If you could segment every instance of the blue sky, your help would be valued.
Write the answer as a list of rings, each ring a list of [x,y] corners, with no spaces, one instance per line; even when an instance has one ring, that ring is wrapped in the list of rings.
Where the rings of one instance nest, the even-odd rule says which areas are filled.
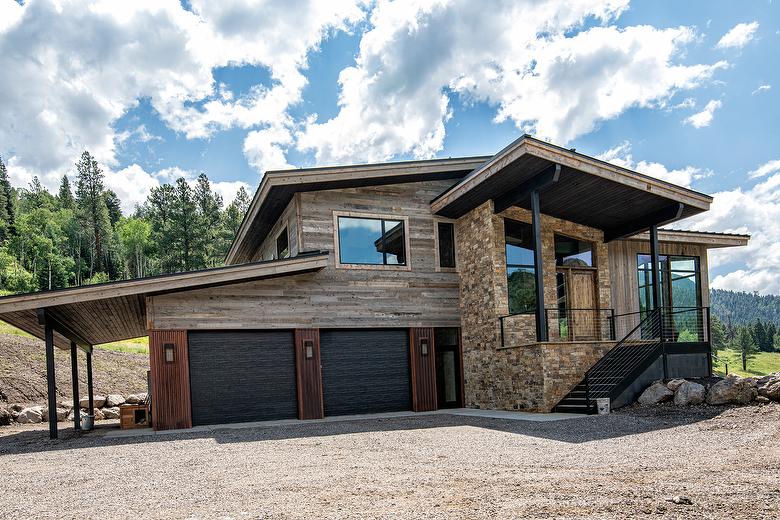
[[[690,228],[753,234],[751,247],[711,255],[715,287],[780,293],[780,259],[780,243],[780,130],[780,10],[773,0],[742,2],[693,0],[496,2],[445,1],[437,3],[336,0],[332,2],[231,0],[223,2],[140,1],[129,4],[35,0],[23,3],[0,0],[0,108],[5,115],[0,128],[0,151],[17,186],[37,175],[52,189],[85,147],[97,155],[129,212],[157,184],[204,171],[228,200],[242,184],[254,191],[264,170],[325,164],[492,154],[525,132],[714,195],[717,200],[708,216],[684,224]]]

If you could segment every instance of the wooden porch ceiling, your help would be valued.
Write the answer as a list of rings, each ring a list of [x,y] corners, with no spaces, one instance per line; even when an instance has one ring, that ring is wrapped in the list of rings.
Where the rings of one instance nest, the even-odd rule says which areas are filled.
[[[248,263],[239,265],[87,286],[0,297],[0,319],[39,338],[44,339],[44,327],[39,318],[39,311],[44,309],[47,314],[77,334],[88,346],[144,336],[148,333],[146,317],[146,297],[151,296],[243,282],[273,277],[292,275],[321,270],[327,265],[327,252],[316,251],[288,259]],[[54,340],[58,348],[69,349],[71,340],[62,329],[55,327]]]
[[[457,218],[488,200],[496,199],[525,184],[532,184],[532,179],[556,164],[562,167],[557,181],[542,188],[540,199],[542,213],[603,230],[609,240],[638,233],[652,224],[663,224],[694,215],[709,209],[712,197],[537,140],[524,135],[433,201],[432,208],[435,213],[452,218]],[[530,209],[530,193],[520,194],[514,204]]]

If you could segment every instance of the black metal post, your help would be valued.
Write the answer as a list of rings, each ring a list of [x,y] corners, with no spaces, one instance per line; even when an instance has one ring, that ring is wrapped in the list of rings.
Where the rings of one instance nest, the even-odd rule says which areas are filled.
[[[92,364],[92,352],[91,350],[86,353],[87,378],[88,394],[88,414],[93,417],[94,414],[94,404],[93,387]]]
[[[541,342],[548,342],[548,333],[544,317],[544,298],[543,265],[541,225],[540,202],[540,195],[538,190],[533,190],[531,194],[532,229],[533,231],[534,249],[535,282],[536,296],[536,324],[537,340]]]
[[[650,251],[652,267],[651,274],[652,296],[652,308],[656,309],[662,306],[659,275],[660,262],[657,226],[654,225],[650,227]]]
[[[47,373],[47,388],[49,427],[50,439],[58,439],[58,433],[56,407],[56,391],[55,374],[54,351],[54,345],[53,330],[50,324],[46,323],[44,328]]]
[[[80,430],[80,416],[78,370],[78,354],[76,342],[71,342],[71,363],[72,373],[73,395],[74,428],[76,430]]]
[[[711,329],[711,313],[709,307],[704,307],[702,311],[706,313],[706,323],[707,329],[705,333],[706,334],[705,338],[708,345],[708,349],[709,353],[708,358],[708,365],[709,373],[712,377],[713,373],[713,354],[712,350]]]

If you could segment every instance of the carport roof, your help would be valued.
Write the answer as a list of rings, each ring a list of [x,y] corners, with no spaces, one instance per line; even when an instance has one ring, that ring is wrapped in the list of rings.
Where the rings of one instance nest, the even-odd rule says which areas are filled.
[[[321,270],[326,266],[328,252],[316,251],[301,254],[292,258],[257,262],[114,282],[0,297],[0,319],[39,338],[44,339],[44,319],[49,319],[54,325],[55,346],[68,349],[72,340],[84,347],[147,335],[148,328],[146,318],[146,297],[160,294],[171,293],[274,277],[292,275]]]

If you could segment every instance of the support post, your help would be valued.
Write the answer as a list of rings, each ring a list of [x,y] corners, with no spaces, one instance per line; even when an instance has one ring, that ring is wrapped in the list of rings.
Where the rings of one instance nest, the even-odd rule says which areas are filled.
[[[93,391],[92,358],[92,351],[90,350],[86,355],[87,376],[88,396],[88,413],[90,416],[94,416],[94,400]]]
[[[79,390],[78,377],[78,350],[76,342],[71,342],[71,352],[70,350],[71,360],[73,394],[74,430],[78,431],[81,429],[80,422]]]
[[[49,425],[49,433],[51,439],[58,439],[58,433],[56,407],[56,393],[55,374],[54,351],[54,345],[53,330],[51,325],[47,323],[44,326],[45,347],[46,353],[47,379],[48,413]]]
[[[536,300],[536,324],[537,340],[541,342],[548,342],[548,333],[544,317],[544,298],[543,265],[541,227],[540,198],[539,190],[533,190],[531,194],[532,227],[533,233]]]
[[[664,379],[668,380],[668,371],[667,356],[665,347],[666,333],[666,324],[663,310],[663,304],[660,287],[660,261],[657,224],[649,227],[650,243],[650,252],[652,268],[651,271],[652,301],[653,311],[657,316],[659,327],[659,334],[662,352],[663,370]]]

